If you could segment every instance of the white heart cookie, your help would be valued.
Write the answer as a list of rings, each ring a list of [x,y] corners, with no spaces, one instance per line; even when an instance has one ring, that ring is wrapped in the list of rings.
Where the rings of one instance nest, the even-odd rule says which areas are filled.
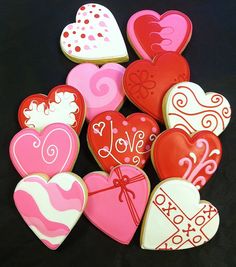
[[[79,9],[76,16],[76,23],[73,23],[66,26],[62,32],[60,39],[61,48],[66,57],[73,61],[78,63],[83,62],[91,62],[99,64],[103,64],[107,62],[121,62],[128,61],[128,56],[127,49],[118,25],[112,13],[105,7],[98,4],[90,3],[82,6]]]
[[[176,178],[170,178],[158,184],[153,191],[147,208],[142,227],[141,238],[141,246],[143,249],[158,250],[175,250],[186,249],[202,245],[210,240],[217,232],[219,224],[219,215],[217,209],[210,203],[204,200],[200,201],[200,197],[199,192],[193,184],[185,180]]]
[[[202,88],[198,85],[194,83],[190,82],[183,82],[175,85],[169,89],[164,98],[163,103],[163,111],[165,122],[167,128],[180,128],[184,130],[189,134],[194,133],[198,131],[205,130],[211,131],[218,136],[222,133],[227,126],[230,120],[231,114],[231,110],[230,105],[226,98],[218,93],[210,92],[205,93]]]

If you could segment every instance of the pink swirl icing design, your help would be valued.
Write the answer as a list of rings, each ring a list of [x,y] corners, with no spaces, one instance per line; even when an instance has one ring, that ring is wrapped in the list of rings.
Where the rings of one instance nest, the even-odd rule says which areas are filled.
[[[93,64],[89,63],[85,63],[77,66],[71,70],[67,77],[66,83],[78,89],[83,96],[85,100],[87,107],[87,119],[90,120],[97,115],[104,111],[111,110],[116,110],[120,106],[124,99],[124,94],[122,84],[122,80],[125,69],[124,67],[118,64],[114,63],[109,63],[104,65],[100,68]]]
[[[65,239],[81,215],[85,205],[86,199],[84,191],[81,184],[74,176],[67,173],[61,173],[54,176],[48,183],[41,176],[37,175],[28,176],[20,181],[17,186],[14,193],[14,200],[17,208],[24,220],[31,229],[42,242],[51,249],[56,249]]]
[[[195,154],[191,152],[188,157],[181,158],[179,161],[179,165],[182,166],[186,165],[187,167],[185,174],[183,175],[183,179],[185,179],[194,184],[198,189],[203,186],[206,182],[206,178],[202,175],[197,175],[200,171],[204,170],[207,175],[211,175],[215,172],[217,168],[217,164],[215,160],[211,159],[209,159],[212,155],[216,154],[220,154],[220,150],[216,149],[210,152],[209,145],[208,141],[205,139],[198,139],[196,142],[196,146],[197,148],[201,148],[205,147],[205,149],[204,153],[202,157],[199,161],[197,165],[198,166],[193,167],[197,162],[197,158]]]

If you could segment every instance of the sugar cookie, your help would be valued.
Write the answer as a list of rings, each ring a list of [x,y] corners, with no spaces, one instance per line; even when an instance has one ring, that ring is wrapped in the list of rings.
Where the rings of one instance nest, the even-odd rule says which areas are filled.
[[[114,111],[107,111],[98,115],[89,123],[87,135],[88,144],[91,151],[101,168],[108,172],[115,166],[126,163],[143,168],[150,155],[151,145],[160,131],[158,125],[154,119],[148,115],[143,113],[134,113],[125,118],[121,113]]]
[[[79,9],[76,16],[76,23],[72,23],[68,25],[63,29],[60,40],[60,45],[62,50],[66,57],[73,61],[78,63],[85,62],[90,62],[98,64],[103,64],[109,62],[124,62],[129,60],[128,56],[127,49],[118,25],[111,11],[105,7],[98,4],[91,3],[81,6]]]
[[[183,82],[173,86],[166,94],[163,100],[163,112],[165,123],[167,128],[180,128],[184,130],[189,134],[194,133],[198,131],[207,130],[211,131],[218,136],[222,133],[227,126],[230,120],[231,114],[231,110],[230,105],[226,98],[222,95],[213,92],[209,92],[205,93],[202,88],[198,85],[194,83],[190,82]]]
[[[46,175],[40,174],[32,174],[22,179],[15,188],[14,197],[15,204],[19,212],[26,223],[39,239],[50,249],[54,250],[58,248],[69,234],[71,230],[77,222],[82,214],[87,202],[87,190],[86,186],[81,178],[75,174],[68,172],[64,173],[60,173],[49,179]]]
[[[129,244],[140,222],[148,200],[150,186],[148,177],[142,170],[135,166],[129,165],[121,165],[112,169],[110,175],[103,172],[93,172],[88,174],[83,178],[88,190],[88,204],[84,212],[87,218],[98,228],[106,234],[117,241],[124,244]]]
[[[131,44],[139,56],[144,59],[151,60],[156,56],[164,53],[170,51],[181,53],[185,48],[190,40],[192,33],[192,25],[191,21],[184,13],[177,11],[172,10],[168,11],[161,15],[156,12],[152,10],[142,10],[132,15],[128,22],[127,27],[127,32],[128,38]]]
[[[123,103],[125,95],[123,89],[122,81],[125,68],[119,64],[113,63],[108,63],[104,65],[100,68],[94,64],[88,63],[83,63],[73,68],[69,73],[67,77],[66,83],[78,89],[83,96],[86,103],[87,111],[86,116],[89,121],[94,117],[104,111],[113,110],[119,110]]]
[[[200,200],[200,196],[198,191],[194,185],[183,179],[171,178],[162,182],[155,187],[151,195],[148,206],[145,213],[141,233],[141,246],[143,249],[158,250],[178,250],[191,248],[199,246],[209,241],[217,232],[219,224],[219,215],[217,209],[210,203],[204,200]]]
[[[64,123],[71,126],[78,134],[82,127],[84,121],[85,115],[85,105],[84,100],[80,92],[76,89],[70,86],[66,85],[60,85],[55,87],[49,92],[48,96],[43,94],[34,94],[24,99],[19,108],[18,113],[18,118],[21,128],[34,128],[39,131],[40,131],[46,126],[52,123],[58,123],[56,122]]]

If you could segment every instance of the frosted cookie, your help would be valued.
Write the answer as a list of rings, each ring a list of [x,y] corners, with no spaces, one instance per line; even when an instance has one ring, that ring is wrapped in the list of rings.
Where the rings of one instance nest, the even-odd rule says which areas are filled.
[[[231,110],[230,105],[226,98],[222,95],[217,93],[211,92],[205,93],[202,88],[198,85],[194,83],[190,82],[183,82],[175,85],[169,89],[165,96],[163,100],[163,112],[165,123],[167,128],[180,128],[184,130],[189,134],[194,133],[198,131],[207,130],[211,131],[218,136],[224,131],[228,124],[230,120],[231,114]]]
[[[125,95],[123,89],[122,81],[125,68],[119,64],[113,63],[108,63],[104,65],[100,68],[94,64],[88,63],[83,63],[73,68],[69,73],[67,77],[66,83],[72,86],[80,91],[83,96],[86,103],[87,111],[86,116],[89,121],[94,117],[104,111],[113,110],[119,110],[123,103]]]
[[[109,175],[103,172],[93,172],[88,174],[83,178],[88,190],[88,204],[84,212],[86,216],[96,227],[115,240],[123,244],[129,244],[140,222],[148,200],[150,186],[148,177],[142,170],[134,166],[128,165],[121,165],[114,168]]]
[[[136,52],[140,57],[144,59],[151,60],[157,55],[159,55],[169,51],[180,53],[184,50],[190,40],[192,33],[192,25],[191,21],[184,13],[177,11],[172,10],[168,11],[161,15],[156,12],[152,10],[142,10],[132,15],[128,22],[127,27],[127,35],[130,42]]]
[[[70,86],[66,85],[60,85],[55,87],[49,92],[48,96],[43,94],[34,94],[24,99],[19,108],[18,113],[18,118],[21,128],[33,128],[40,131],[46,126],[52,123],[58,123],[56,122],[64,123],[71,126],[78,134],[82,127],[84,121],[85,115],[85,105],[84,100],[80,92],[76,89]]]
[[[63,29],[60,39],[60,45],[62,50],[66,57],[73,61],[78,63],[85,62],[92,62],[98,64],[103,64],[109,62],[124,62],[129,60],[128,56],[127,49],[118,25],[111,11],[105,7],[98,4],[90,3],[82,6],[79,9],[76,16],[76,22],[68,25]]]
[[[173,177],[180,177],[187,180],[195,185],[197,189],[202,188],[210,179],[218,167],[222,154],[222,149],[220,140],[216,135],[209,131],[202,131],[198,132],[191,137],[182,129],[174,128],[165,131],[158,136],[153,144],[151,155],[153,165],[158,174],[158,177],[162,180]]]
[[[60,172],[71,171],[73,168],[79,152],[79,140],[75,131],[68,125],[60,123],[55,123],[47,126],[40,132],[39,132],[34,129],[26,128],[20,131],[12,138],[9,149],[10,157],[13,164],[19,174],[23,177],[33,173],[44,173],[50,177]]]
[[[194,185],[185,180],[176,178],[172,178],[159,183],[154,189],[151,195],[148,206],[146,210],[142,226],[141,235],[141,246],[143,249],[156,250],[178,250],[187,249],[199,246],[207,242],[215,236],[219,226],[219,216],[218,211],[210,202],[203,200],[200,201],[200,196],[198,191]]]
[[[162,106],[162,101],[166,92],[168,91],[170,87],[177,83],[184,81],[188,81],[190,78],[190,72],[188,64],[185,58],[177,53],[173,52],[168,52],[160,56],[155,57],[152,62],[149,60],[139,60],[135,61],[128,66],[125,72],[123,83],[125,92],[130,101],[135,104],[138,108],[147,113],[153,117],[163,123]]]
[[[128,164],[135,165],[141,168],[143,168],[150,155],[151,145],[160,131],[158,125],[154,119],[148,115],[143,113],[134,113],[125,118],[121,113],[114,111],[107,111],[98,115],[89,123],[87,137],[89,147],[93,155],[102,169],[108,172],[115,166],[122,164]]]
[[[69,234],[72,229],[75,225],[84,211],[87,201],[87,189],[82,179],[75,174],[68,172],[58,174],[49,180],[48,176],[41,174],[33,174],[26,177],[19,182],[16,187],[14,193],[14,199],[16,207],[24,220],[29,227],[40,240],[50,249],[54,250],[58,248]]]

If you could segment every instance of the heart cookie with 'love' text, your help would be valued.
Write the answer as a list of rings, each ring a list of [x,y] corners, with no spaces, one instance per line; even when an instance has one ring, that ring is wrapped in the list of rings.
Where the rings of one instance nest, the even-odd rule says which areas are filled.
[[[84,100],[80,92],[76,89],[70,86],[66,85],[55,86],[49,93],[48,96],[43,94],[35,94],[27,97],[21,104],[18,111],[18,118],[21,128],[33,128],[40,131],[46,126],[50,124],[59,122],[64,123],[70,126],[78,133],[79,133],[82,127],[84,121],[85,115],[85,105]]]
[[[125,68],[119,64],[113,63],[108,63],[104,65],[100,69],[97,65],[89,63],[83,63],[73,68],[69,73],[67,77],[66,83],[78,89],[83,96],[86,103],[87,113],[86,111],[86,116],[89,121],[94,117],[99,114],[105,111],[112,110],[119,110],[123,103],[125,95],[123,89],[122,81]]]
[[[48,248],[53,250],[57,249],[69,234],[72,229],[79,219],[82,214],[87,202],[87,190],[86,186],[81,178],[75,174],[68,172],[64,173],[60,173],[54,176],[49,181],[49,177],[42,174],[32,174],[22,179],[17,185],[14,192],[14,199],[16,207],[24,220],[29,227],[35,234]]]
[[[176,250],[187,249],[199,246],[207,242],[215,236],[219,226],[219,217],[218,210],[210,203],[204,200],[200,200],[200,196],[198,191],[194,185],[185,180],[174,178],[172,179],[168,179],[162,182],[155,187],[151,195],[148,206],[145,213],[141,233],[141,246],[143,249],[158,250]]]
[[[159,55],[169,51],[180,53],[184,50],[188,43],[191,37],[192,31],[192,25],[191,21],[184,13],[177,11],[172,10],[168,11],[161,15],[154,11],[150,10],[144,10],[138,12],[131,16],[128,22],[127,28],[127,32],[128,38],[131,44],[139,56],[144,59],[151,60],[157,55]]]
[[[79,9],[76,16],[76,22],[68,25],[63,29],[60,40],[60,45],[62,50],[66,57],[73,61],[78,63],[85,62],[92,62],[98,64],[103,64],[109,62],[123,62],[129,60],[128,56],[127,49],[118,25],[111,11],[105,7],[101,5],[93,3],[82,5]]]
[[[200,131],[191,137],[184,131],[180,129],[174,128],[165,131],[158,136],[152,147],[152,161],[160,179],[163,180],[172,177],[180,177],[187,180],[195,185],[199,189],[205,185],[217,169],[222,155],[222,149],[220,140],[216,135],[209,131]]]
[[[88,174],[83,178],[88,190],[88,204],[85,210],[86,217],[98,228],[112,238],[121,243],[125,244],[129,244],[140,222],[148,200],[149,194],[149,187],[150,187],[148,178],[144,172],[135,166],[127,165],[121,165],[112,169],[111,173],[109,174],[102,172],[93,172]]]
[[[136,106],[156,119],[163,122],[162,107],[162,102],[166,92],[175,84],[184,81],[188,81],[190,78],[190,72],[188,64],[184,57],[183,57],[177,53],[169,52],[164,54],[159,57],[155,57],[152,63],[148,60],[139,60],[135,61],[127,67],[124,77],[123,82],[125,92],[127,96]]]
[[[122,164],[128,164],[135,165],[141,168],[143,168],[150,155],[151,145],[160,131],[158,125],[154,119],[148,115],[143,113],[135,113],[125,118],[121,113],[114,111],[107,111],[98,115],[89,123],[87,135],[88,144],[91,151],[101,168],[108,172],[115,166]]]
[[[77,158],[79,151],[79,140],[77,134],[70,126],[60,123],[56,123],[46,126],[40,133],[34,129],[26,128],[18,132],[11,141],[9,151],[11,160],[18,173],[23,177],[33,173],[42,173],[42,172],[50,177],[60,172],[71,171]]]

